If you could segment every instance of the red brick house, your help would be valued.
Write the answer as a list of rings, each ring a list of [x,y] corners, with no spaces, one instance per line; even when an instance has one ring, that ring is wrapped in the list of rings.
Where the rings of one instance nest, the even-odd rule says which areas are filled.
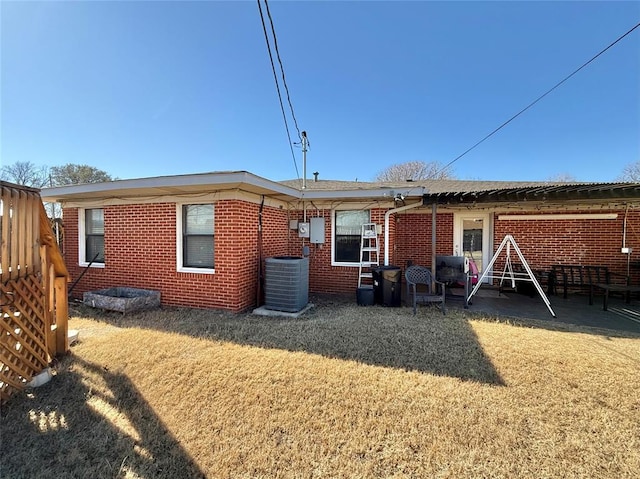
[[[634,273],[640,251],[640,183],[594,183],[504,182],[437,180],[385,183],[330,181],[307,181],[304,189],[300,180],[276,182],[241,171],[137,179],[42,189],[42,200],[63,203],[64,253],[72,281],[81,277],[72,291],[79,298],[83,292],[115,286],[127,286],[161,291],[163,304],[208,308],[223,308],[238,312],[254,308],[259,301],[260,272],[266,257],[309,255],[309,291],[319,293],[354,293],[358,284],[359,223],[368,222],[379,224],[381,263],[404,267],[409,261],[430,266],[435,255],[472,255],[479,266],[486,265],[507,233],[514,237],[532,268],[547,269],[554,264],[604,264],[617,273]],[[306,238],[297,226],[302,223],[311,225],[312,233]],[[630,256],[621,252],[623,247],[632,248]]]

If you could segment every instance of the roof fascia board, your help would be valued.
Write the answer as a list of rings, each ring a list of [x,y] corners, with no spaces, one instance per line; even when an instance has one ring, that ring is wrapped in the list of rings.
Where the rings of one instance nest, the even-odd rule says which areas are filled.
[[[117,206],[137,204],[172,203],[194,204],[199,203],[215,203],[219,201],[230,200],[239,200],[260,205],[262,202],[266,207],[284,208],[291,203],[286,201],[282,201],[276,197],[270,197],[266,196],[263,203],[261,195],[236,189],[231,189],[202,194],[166,195],[147,197],[126,197],[122,198],[116,197],[94,198],[62,200],[61,203],[64,208],[97,208],[109,206]]]
[[[102,183],[94,183],[46,188],[41,189],[41,195],[44,201],[75,200],[81,199],[83,195],[90,195],[94,197],[109,194],[116,194],[121,191],[150,188],[172,188],[202,186],[215,186],[221,184],[233,184],[235,188],[241,188],[243,184],[264,189],[275,195],[282,195],[291,199],[306,200],[392,199],[395,193],[401,193],[406,197],[419,197],[425,194],[425,188],[412,186],[408,191],[386,187],[373,189],[341,190],[299,190],[258,176],[247,172],[231,172],[227,173],[216,173],[169,176],[136,179],[118,180]]]

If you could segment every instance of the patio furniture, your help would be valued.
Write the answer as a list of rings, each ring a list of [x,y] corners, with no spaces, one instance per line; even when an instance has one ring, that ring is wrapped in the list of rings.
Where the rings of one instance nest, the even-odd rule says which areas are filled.
[[[604,290],[605,292],[603,302],[603,310],[606,311],[608,310],[608,300],[610,291],[617,292],[625,293],[626,303],[630,303],[630,294],[633,292],[640,292],[640,286],[623,285],[615,284],[597,284],[596,286]]]
[[[473,285],[477,282],[478,277],[477,268],[474,261],[464,256],[436,256],[436,280],[445,284],[446,288],[445,296],[452,299],[461,298],[464,302],[464,308],[468,309],[468,297]],[[463,296],[450,293],[452,288],[463,288]]]
[[[405,272],[405,277],[407,285],[407,299],[412,298],[414,316],[417,311],[417,303],[440,303],[443,314],[446,314],[445,301],[445,284],[435,280],[429,269],[422,266],[414,265],[407,268]]]
[[[543,290],[546,285],[546,293],[548,296],[557,295],[557,285],[556,270],[547,271],[540,269],[530,269]],[[518,293],[527,295],[531,297],[535,297],[536,291],[535,286],[530,281],[516,281],[515,291]],[[517,279],[520,278],[527,277],[528,273],[522,264],[518,263],[513,263],[512,265],[513,271]],[[499,291],[502,292],[506,289],[510,289],[507,284],[506,288],[503,284],[499,284]]]
[[[610,272],[606,266],[594,265],[552,265],[552,273],[556,274],[557,283],[563,286],[563,296],[565,300],[569,289],[584,291],[589,294],[589,304],[592,305],[596,286],[604,285],[617,286],[628,286],[628,277]],[[613,288],[612,291],[627,291]],[[607,288],[604,293],[608,293]],[[612,281],[615,277],[616,281]]]

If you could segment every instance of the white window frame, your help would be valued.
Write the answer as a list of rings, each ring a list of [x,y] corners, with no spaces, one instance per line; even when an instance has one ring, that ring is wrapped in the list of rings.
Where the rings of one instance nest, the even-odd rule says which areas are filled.
[[[104,215],[104,208],[98,207],[94,207],[90,208],[78,208],[78,262],[79,266],[99,268],[105,268],[106,258],[106,253],[104,262],[94,262],[90,264],[86,257],[86,228],[85,224],[86,218],[86,211],[94,209],[102,209]],[[106,248],[106,242],[105,244],[105,250]]]
[[[331,266],[360,267],[360,262],[339,262],[335,260],[336,247],[335,234],[336,213],[342,211],[367,211],[369,214],[369,223],[371,220],[371,209],[346,208],[342,208],[338,209],[333,209],[331,213]]]
[[[185,201],[187,202],[176,203],[176,257],[177,271],[185,273],[208,274],[215,274],[215,214],[215,205],[212,201],[198,202]],[[201,268],[187,267],[183,265],[183,206],[188,205],[198,205],[196,204],[209,205],[213,205],[214,223],[214,268]]]

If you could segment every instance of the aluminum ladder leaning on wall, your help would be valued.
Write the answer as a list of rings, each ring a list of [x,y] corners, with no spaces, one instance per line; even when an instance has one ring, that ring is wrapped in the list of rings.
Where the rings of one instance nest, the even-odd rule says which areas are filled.
[[[361,228],[360,251],[359,262],[360,260],[358,282],[358,288],[363,287],[362,280],[371,280],[371,286],[373,286],[373,275],[372,268],[379,265],[379,250],[377,226],[375,223],[364,223]]]

